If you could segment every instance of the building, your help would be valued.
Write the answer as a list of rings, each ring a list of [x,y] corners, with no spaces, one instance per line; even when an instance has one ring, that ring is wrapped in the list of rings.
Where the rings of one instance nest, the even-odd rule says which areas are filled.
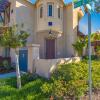
[[[40,46],[40,58],[43,59],[47,59],[64,58],[73,56],[77,56],[75,54],[74,48],[73,50],[72,44],[76,41],[77,37],[78,16],[78,11],[80,10],[79,8],[75,9],[73,9],[73,5],[71,4],[65,5],[63,0],[38,0],[33,4],[27,0],[9,0],[10,4],[8,9],[9,15],[8,17],[7,14],[4,14],[5,22],[4,26],[10,26],[15,25],[17,26],[19,30],[23,30],[28,32],[30,35],[27,41],[27,44],[39,44]],[[2,55],[3,50],[1,50],[0,54]]]

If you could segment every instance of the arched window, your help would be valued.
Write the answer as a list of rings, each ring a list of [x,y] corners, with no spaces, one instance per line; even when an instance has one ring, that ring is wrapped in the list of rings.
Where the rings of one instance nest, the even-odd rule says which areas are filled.
[[[58,16],[59,20],[61,16],[61,10],[59,6],[58,8]]]
[[[41,5],[40,10],[40,18],[44,17],[43,16],[43,7]]]
[[[53,15],[53,3],[48,3],[48,16],[52,17]]]

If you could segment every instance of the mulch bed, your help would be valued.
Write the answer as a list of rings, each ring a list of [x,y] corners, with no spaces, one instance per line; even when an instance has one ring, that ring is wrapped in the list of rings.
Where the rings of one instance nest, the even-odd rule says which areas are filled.
[[[13,72],[16,70],[12,68],[9,70],[5,69],[4,67],[0,67],[0,74],[3,74]]]
[[[100,89],[92,91],[92,100],[100,100]],[[83,96],[80,100],[89,100],[89,95],[85,95],[87,96]]]

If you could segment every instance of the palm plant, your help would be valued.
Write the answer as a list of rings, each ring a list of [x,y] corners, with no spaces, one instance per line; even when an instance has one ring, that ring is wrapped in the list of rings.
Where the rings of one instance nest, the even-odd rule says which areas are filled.
[[[23,31],[21,32],[17,32],[17,31],[16,27],[11,27],[13,28],[9,28],[5,33],[0,36],[0,45],[3,47],[7,48],[11,48],[15,50],[16,58],[16,70],[17,82],[17,86],[20,90],[21,86],[21,80],[19,66],[19,59],[18,61],[19,55],[19,48],[20,48],[26,45],[26,41],[29,35],[28,33]]]

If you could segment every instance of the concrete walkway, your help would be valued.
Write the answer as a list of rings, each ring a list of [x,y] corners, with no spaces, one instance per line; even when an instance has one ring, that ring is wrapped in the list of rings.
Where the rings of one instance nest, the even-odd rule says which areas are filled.
[[[10,72],[12,73],[0,74],[0,79],[6,78],[15,77],[16,76],[16,72]]]

